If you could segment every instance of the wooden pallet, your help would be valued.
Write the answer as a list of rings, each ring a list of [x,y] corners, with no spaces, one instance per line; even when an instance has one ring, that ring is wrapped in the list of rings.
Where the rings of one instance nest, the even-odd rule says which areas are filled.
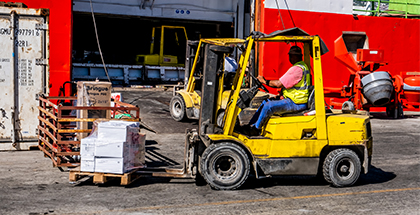
[[[75,182],[82,178],[87,176],[92,177],[93,175],[93,182],[96,184],[101,184],[105,183],[112,178],[120,178],[120,185],[128,185],[135,181],[136,180],[142,176],[140,174],[136,174],[137,169],[123,174],[101,173],[97,172],[84,172],[77,170],[71,170],[69,174],[69,181],[71,182]]]

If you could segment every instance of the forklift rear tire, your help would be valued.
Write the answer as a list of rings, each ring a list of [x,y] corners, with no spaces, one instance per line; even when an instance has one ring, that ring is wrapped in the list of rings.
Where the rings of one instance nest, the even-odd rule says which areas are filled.
[[[227,142],[212,144],[204,151],[200,164],[203,177],[212,188],[218,190],[233,190],[238,188],[245,182],[248,177],[250,170],[250,162],[247,153],[239,146],[233,143]]]
[[[358,179],[360,175],[361,171],[361,163],[359,158],[357,154],[353,151],[349,149],[345,148],[341,148],[332,151],[329,153],[324,161],[323,167],[323,171],[324,179],[329,183],[336,187],[344,187],[353,185]]]
[[[182,121],[186,119],[186,110],[185,103],[183,99],[183,97],[178,94],[178,95],[173,96],[170,102],[170,113],[172,117],[175,121]]]

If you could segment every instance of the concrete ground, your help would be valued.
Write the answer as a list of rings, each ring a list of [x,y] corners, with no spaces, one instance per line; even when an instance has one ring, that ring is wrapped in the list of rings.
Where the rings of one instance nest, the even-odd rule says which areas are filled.
[[[374,141],[374,151],[372,165],[367,175],[363,175],[353,187],[345,188],[334,188],[323,182],[311,177],[279,177],[256,180],[251,178],[241,189],[233,191],[216,191],[207,186],[197,186],[192,179],[141,178],[129,186],[120,186],[117,181],[111,181],[103,185],[95,185],[91,179],[85,179],[73,185],[68,180],[69,174],[52,167],[52,162],[39,151],[0,151],[0,214],[173,214],[420,214],[420,113],[406,113],[405,119],[389,119],[382,113],[372,113],[372,126]],[[147,160],[149,166],[179,166],[182,161],[185,128],[194,128],[198,125],[195,121],[177,122],[171,119],[168,106],[172,94],[170,90],[166,91],[162,89],[121,90],[126,102],[141,106],[141,120],[157,131],[157,134],[143,130],[147,135]]]

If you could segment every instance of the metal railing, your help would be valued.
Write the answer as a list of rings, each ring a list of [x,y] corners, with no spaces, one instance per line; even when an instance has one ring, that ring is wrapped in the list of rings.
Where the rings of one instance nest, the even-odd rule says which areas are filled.
[[[374,16],[382,16],[385,14],[393,15],[397,15],[399,14],[406,18],[410,17],[411,18],[418,18],[420,15],[420,13],[411,12],[409,9],[413,9],[410,7],[416,7],[420,9],[420,3],[416,3],[408,2],[410,0],[404,0],[399,2],[387,0],[354,0],[353,3],[353,11],[359,12],[363,12],[367,15]],[[389,10],[389,5],[405,5],[405,10]],[[359,9],[356,7],[366,7],[363,9]]]

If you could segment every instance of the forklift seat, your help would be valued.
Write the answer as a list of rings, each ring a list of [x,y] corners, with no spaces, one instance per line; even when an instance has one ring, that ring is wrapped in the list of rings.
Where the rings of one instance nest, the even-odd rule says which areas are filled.
[[[276,114],[272,115],[275,117],[294,116],[302,116],[306,113],[310,111],[315,110],[315,104],[314,87],[312,84],[310,87],[309,85],[309,90],[310,94],[308,100],[308,105],[307,109],[297,112],[292,112],[280,114]],[[261,98],[259,99],[261,100],[258,104],[258,106],[252,105],[251,107],[243,109],[239,114],[238,117],[239,122],[240,126],[243,126],[249,124],[249,122],[259,107],[262,102]],[[268,98],[268,95],[267,97],[263,97],[264,99]]]
[[[282,116],[302,116],[306,113],[310,111],[315,110],[315,101],[314,90],[314,86],[312,85],[310,86],[309,87],[309,95],[307,105],[307,109],[300,111],[296,112],[292,112],[280,114],[275,114],[273,115]]]

